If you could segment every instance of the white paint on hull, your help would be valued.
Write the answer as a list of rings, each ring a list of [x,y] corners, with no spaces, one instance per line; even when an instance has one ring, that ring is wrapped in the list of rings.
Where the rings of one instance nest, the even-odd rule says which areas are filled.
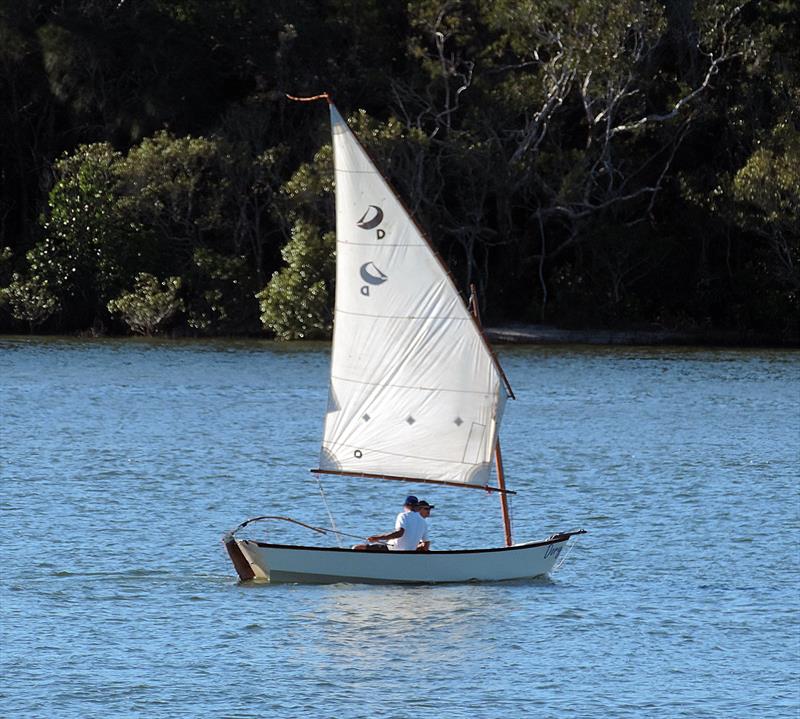
[[[270,544],[248,540],[235,540],[252,569],[256,578],[276,582],[326,583],[343,582],[368,583],[443,583],[477,581],[498,581],[539,577],[551,571],[563,552],[569,536],[558,539],[518,545],[508,548],[480,550],[462,550],[421,553],[411,552],[367,552],[344,549],[303,547]]]

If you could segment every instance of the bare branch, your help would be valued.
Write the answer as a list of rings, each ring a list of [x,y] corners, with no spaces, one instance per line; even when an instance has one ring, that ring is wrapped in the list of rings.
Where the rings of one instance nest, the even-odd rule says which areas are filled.
[[[741,11],[745,4],[741,4],[735,7],[718,25],[722,38],[719,56],[715,57],[712,52],[702,53],[711,60],[703,80],[700,85],[677,101],[669,112],[647,115],[635,121],[619,125],[613,128],[612,135],[635,130],[648,124],[661,123],[671,120],[678,116],[683,108],[689,104],[709,87],[712,77],[717,74],[722,64],[736,57],[742,56],[742,52],[730,52],[728,46],[730,40],[729,33],[729,25]]]

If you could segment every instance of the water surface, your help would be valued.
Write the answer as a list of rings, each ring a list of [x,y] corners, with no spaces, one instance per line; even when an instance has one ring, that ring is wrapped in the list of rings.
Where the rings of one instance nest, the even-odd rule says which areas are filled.
[[[517,540],[535,539],[578,526],[588,530],[551,581],[477,585],[403,587],[240,585],[219,541],[223,531],[256,514],[279,514],[326,526],[329,516],[313,475],[327,393],[328,346],[247,342],[179,342],[0,338],[0,536],[3,548],[0,712],[3,717],[418,717],[797,717],[800,712],[800,354],[792,351],[567,347],[500,347],[500,357],[519,399],[507,408],[502,438]],[[502,543],[499,500],[480,491],[325,478],[325,496],[341,530],[360,536],[388,530],[404,496],[411,490],[437,505],[432,527],[436,548]],[[281,541],[317,542],[303,530],[257,526],[253,535]]]

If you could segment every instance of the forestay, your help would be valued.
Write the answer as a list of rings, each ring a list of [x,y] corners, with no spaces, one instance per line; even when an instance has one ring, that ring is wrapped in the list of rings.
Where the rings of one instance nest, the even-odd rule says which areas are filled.
[[[491,459],[503,407],[509,395],[504,378],[481,333],[441,262],[334,106],[331,104],[336,190],[337,234],[336,303],[329,398],[319,469],[354,474],[362,473],[482,486],[489,485]]]

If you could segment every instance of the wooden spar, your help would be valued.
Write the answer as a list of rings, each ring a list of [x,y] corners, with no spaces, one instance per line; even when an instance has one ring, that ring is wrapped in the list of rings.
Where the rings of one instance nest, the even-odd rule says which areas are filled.
[[[512,399],[516,399],[514,392],[494,350],[484,332],[480,318],[477,296],[477,290],[474,283],[470,283],[470,295],[468,303],[468,307],[473,318],[474,323],[484,341],[484,345],[492,358],[494,364],[508,392],[508,396]]]
[[[505,537],[505,543],[507,547],[511,547],[513,543],[511,531],[511,523],[505,486],[504,474],[502,460],[499,438],[497,438],[495,446],[495,458],[499,488],[502,490],[500,495]]]
[[[501,501],[501,508],[503,521],[506,547],[510,547],[513,543],[511,529],[511,523],[506,493],[508,493],[505,487],[504,471],[503,467],[499,436],[497,435],[495,445],[495,462]],[[469,303],[471,311],[478,325],[480,325],[480,320],[479,309],[477,299],[477,291],[475,285],[471,283]]]
[[[312,96],[301,97],[289,95],[288,93],[285,95],[287,99],[297,102],[312,102],[318,100],[326,100],[329,104],[333,104],[331,97],[328,93],[324,93]]]
[[[489,492],[498,492],[502,494],[516,494],[516,492],[500,487],[496,487],[488,485],[481,485],[419,478],[388,475],[347,471],[319,469],[311,469],[310,472],[316,474],[329,474],[339,476],[345,476],[402,481],[413,483],[424,483],[466,488],[472,488],[482,490]]]

